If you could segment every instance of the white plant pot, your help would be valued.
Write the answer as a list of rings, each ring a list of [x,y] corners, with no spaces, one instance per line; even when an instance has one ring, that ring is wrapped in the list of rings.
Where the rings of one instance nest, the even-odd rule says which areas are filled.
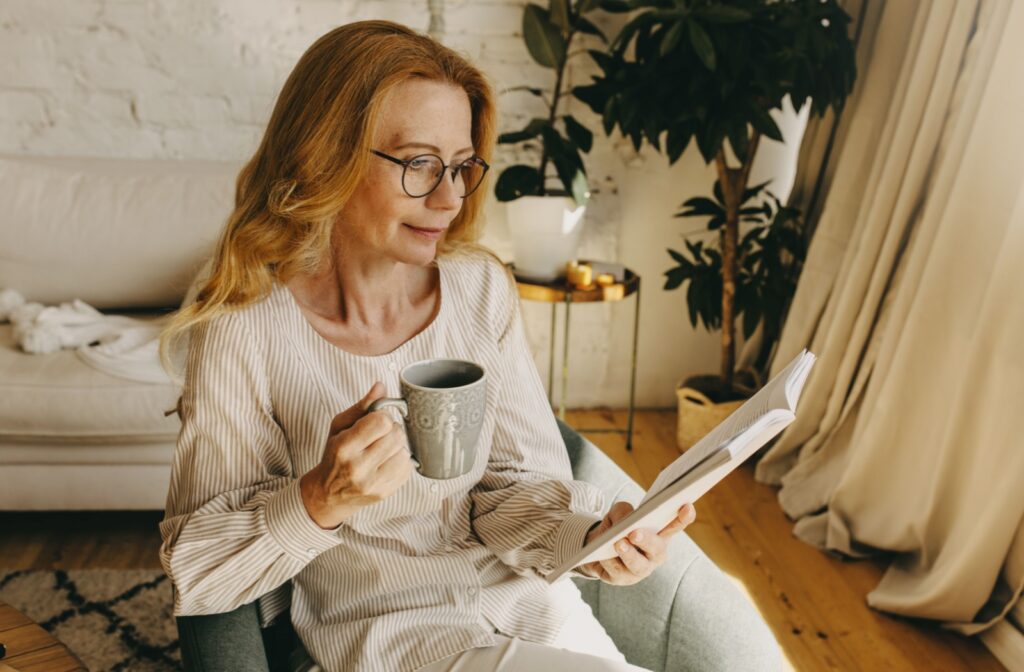
[[[567,263],[576,258],[584,222],[585,206],[577,205],[572,198],[549,196],[524,196],[507,203],[508,225],[513,244],[514,265],[517,275],[541,281],[552,281],[565,276]]]

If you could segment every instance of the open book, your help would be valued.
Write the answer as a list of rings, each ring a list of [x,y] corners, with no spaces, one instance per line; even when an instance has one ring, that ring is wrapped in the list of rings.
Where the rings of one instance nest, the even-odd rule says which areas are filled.
[[[814,354],[806,349],[775,377],[714,429],[661,472],[636,509],[600,535],[545,578],[551,584],[565,573],[580,565],[617,556],[613,545],[638,527],[660,530],[675,518],[681,505],[695,501],[779,433],[793,421],[804,383],[816,359]]]

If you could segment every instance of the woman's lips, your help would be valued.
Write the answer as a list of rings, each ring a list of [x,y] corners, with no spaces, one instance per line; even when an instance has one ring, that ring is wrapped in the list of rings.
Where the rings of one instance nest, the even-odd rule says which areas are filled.
[[[417,227],[407,224],[402,224],[406,227],[411,230],[414,234],[430,240],[439,240],[443,235],[446,230],[445,228],[435,229]]]

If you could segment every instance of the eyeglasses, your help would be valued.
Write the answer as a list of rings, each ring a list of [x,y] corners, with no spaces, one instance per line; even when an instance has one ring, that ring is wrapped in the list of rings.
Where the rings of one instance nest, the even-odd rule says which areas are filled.
[[[475,156],[449,166],[445,164],[441,158],[433,154],[418,155],[406,160],[399,159],[376,150],[369,150],[374,154],[403,167],[402,181],[403,191],[412,198],[422,198],[433,192],[440,184],[445,174],[449,170],[458,195],[462,198],[466,198],[478,188],[490,166],[482,158]]]

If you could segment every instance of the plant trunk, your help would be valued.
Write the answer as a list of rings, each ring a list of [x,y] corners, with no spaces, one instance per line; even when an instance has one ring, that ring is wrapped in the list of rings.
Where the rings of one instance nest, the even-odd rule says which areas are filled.
[[[720,248],[722,252],[722,312],[721,367],[720,374],[725,394],[730,396],[733,392],[733,375],[735,368],[735,304],[737,265],[737,252],[739,221],[739,212],[748,181],[750,170],[760,136],[755,129],[748,143],[747,152],[740,167],[736,168],[729,167],[726,162],[724,145],[719,150],[716,156],[716,166],[723,193],[726,213],[726,221],[720,232]]]
[[[722,301],[721,376],[726,394],[731,394],[735,367],[734,316],[736,277],[736,251],[738,235],[739,217],[738,213],[739,205],[736,198],[731,198],[726,191],[726,221],[720,232],[720,248],[722,252]]]

